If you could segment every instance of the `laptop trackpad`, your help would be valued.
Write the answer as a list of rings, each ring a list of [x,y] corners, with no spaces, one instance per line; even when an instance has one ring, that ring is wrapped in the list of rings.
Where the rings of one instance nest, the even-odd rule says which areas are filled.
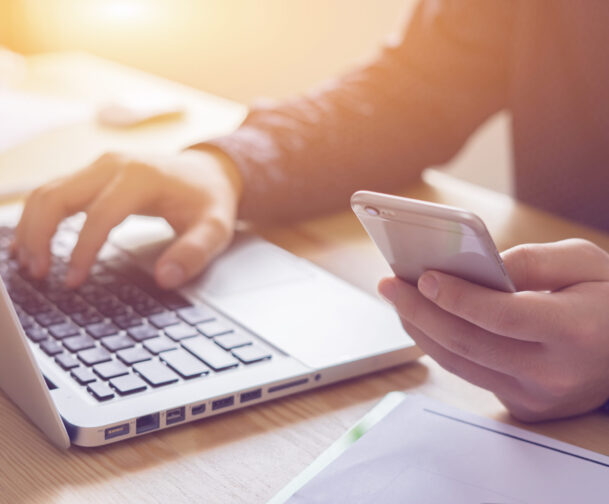
[[[309,279],[313,275],[303,265],[299,264],[299,259],[284,252],[255,237],[246,235],[238,235],[229,248],[221,257],[216,260],[196,282],[196,286],[204,292],[213,296],[225,296],[237,293],[243,293],[284,283],[292,282]]]

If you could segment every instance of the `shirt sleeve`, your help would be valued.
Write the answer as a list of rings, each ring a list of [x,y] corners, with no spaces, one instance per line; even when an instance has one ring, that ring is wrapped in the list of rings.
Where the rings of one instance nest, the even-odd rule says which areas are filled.
[[[239,212],[241,218],[257,222],[279,221],[307,217],[339,208],[348,208],[350,194],[359,189],[395,192],[400,190],[426,167],[446,162],[459,150],[469,136],[484,120],[507,104],[511,30],[517,3],[509,0],[424,0],[418,6],[403,36],[396,42],[385,47],[374,61],[303,96],[282,102],[258,104],[252,107],[244,122],[234,133],[193,146],[197,148],[219,148],[235,161],[244,181],[244,190]]]

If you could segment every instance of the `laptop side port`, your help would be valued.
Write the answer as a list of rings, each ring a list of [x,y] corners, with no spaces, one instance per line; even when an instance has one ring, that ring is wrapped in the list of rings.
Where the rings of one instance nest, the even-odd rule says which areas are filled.
[[[194,416],[199,415],[204,413],[206,409],[206,403],[201,403],[203,404],[200,404],[192,406],[192,415]]]
[[[105,440],[111,439],[120,436],[126,435],[129,433],[130,429],[129,423],[123,424],[111,427],[105,429]]]
[[[246,392],[240,394],[240,402],[243,403],[254,400],[259,399],[262,395],[262,390],[263,389],[259,388],[254,390]]]
[[[169,425],[181,422],[185,420],[185,406],[180,408],[176,408],[171,410],[167,410],[166,415],[166,425]]]
[[[140,434],[154,430],[158,429],[160,424],[159,413],[154,413],[156,414],[145,415],[136,419],[136,433]]]
[[[212,411],[213,411],[224,408],[234,405],[234,396],[230,396],[219,399],[218,399],[212,402]]]

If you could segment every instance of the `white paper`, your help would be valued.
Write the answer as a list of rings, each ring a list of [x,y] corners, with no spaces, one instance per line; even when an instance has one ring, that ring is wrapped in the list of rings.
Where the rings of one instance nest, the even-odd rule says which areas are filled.
[[[93,111],[91,107],[76,101],[60,99],[39,94],[29,93],[8,89],[0,88],[0,153],[29,140],[46,131],[87,120],[93,116]]]
[[[448,504],[540,504],[609,503],[609,457],[494,421],[466,413],[425,398],[407,396],[404,401],[347,450],[304,486],[288,501],[292,504],[342,502],[353,504],[381,503]]]

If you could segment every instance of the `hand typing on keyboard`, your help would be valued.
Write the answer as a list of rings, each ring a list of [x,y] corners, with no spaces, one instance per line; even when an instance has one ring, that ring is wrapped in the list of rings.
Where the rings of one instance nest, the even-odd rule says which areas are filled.
[[[176,288],[200,272],[210,260],[227,246],[232,236],[241,186],[240,177],[231,160],[219,152],[186,151],[177,155],[145,159],[119,154],[105,154],[91,165],[75,174],[43,186],[33,192],[26,203],[12,247],[21,266],[27,268],[32,276],[39,279],[46,276],[51,265],[50,243],[60,221],[76,212],[86,211],[87,218],[73,252],[65,275],[67,286],[74,287],[81,285],[86,278],[99,250],[111,229],[131,214],[143,214],[164,217],[175,230],[178,237],[159,259],[155,269],[155,279],[162,288]]]
[[[35,279],[26,269],[20,268],[15,258],[9,258],[9,246],[14,234],[12,228],[0,226],[0,274],[11,298],[25,334],[33,347],[37,347],[78,384],[99,401],[117,400],[124,396],[143,393],[185,381],[203,379],[218,373],[225,373],[269,362],[273,353],[252,335],[207,304],[186,298],[177,292],[159,288],[152,278],[132,264],[124,261],[97,261],[88,277],[78,288],[68,288],[63,280],[68,267],[66,253],[57,255],[57,251],[68,250],[63,245],[73,242],[73,229],[67,226],[60,228],[53,241],[54,254],[50,259],[49,271],[44,279]]]

